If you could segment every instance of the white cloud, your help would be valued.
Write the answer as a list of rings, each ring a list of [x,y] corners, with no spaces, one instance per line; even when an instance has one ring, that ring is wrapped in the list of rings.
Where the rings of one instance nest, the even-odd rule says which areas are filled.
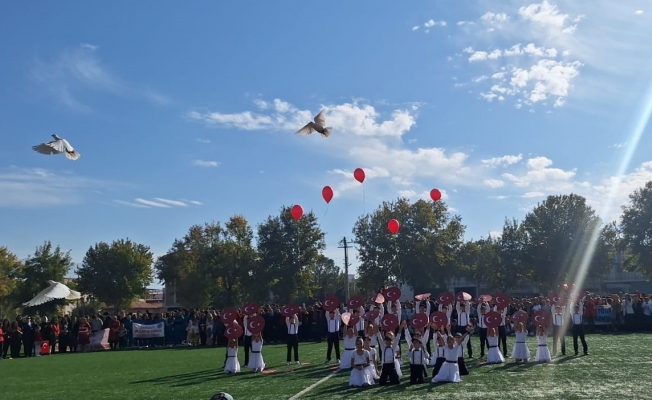
[[[422,25],[426,28],[430,28],[436,26],[446,27],[447,25],[448,24],[444,21],[436,21],[432,19],[431,19]]]
[[[494,168],[500,166],[504,167],[510,165],[520,162],[523,158],[522,154],[517,155],[506,155],[501,157],[497,157],[486,159],[481,160],[482,164],[486,165],[486,166]]]
[[[412,29],[412,31],[416,31],[421,27],[417,26],[413,26]]]
[[[483,182],[483,184],[489,187],[494,188],[499,188],[504,186],[504,182],[502,180],[496,179],[485,179]]]
[[[396,109],[391,114],[391,118],[383,121],[378,121],[381,116],[373,106],[361,104],[357,102],[328,106],[324,105],[319,109],[326,108],[326,117],[327,125],[335,127],[334,134],[352,134],[360,136],[401,136],[412,128],[415,124],[415,116],[408,109]],[[274,110],[266,113],[253,113],[249,111],[228,114],[219,112],[200,113],[196,111],[188,112],[188,118],[195,120],[202,121],[210,125],[231,127],[242,130],[255,131],[260,130],[295,131],[313,119],[315,113],[308,110],[301,110],[294,106],[279,99],[274,99]]]
[[[217,167],[221,164],[219,162],[215,161],[208,161],[197,159],[195,160],[193,160],[193,165],[203,167]]]
[[[193,200],[189,200],[188,202],[195,205],[203,205],[203,203],[198,201]]]
[[[171,200],[162,198],[155,198],[154,200],[161,203],[170,205],[174,206],[187,207],[187,206],[188,205],[183,202],[175,200]]]
[[[501,230],[493,230],[495,231],[490,231],[489,234],[492,238],[501,238],[502,236],[503,231]]]
[[[83,112],[90,112],[94,110],[83,98],[88,97],[88,93],[94,91],[125,97],[142,98],[156,104],[163,105],[171,103],[170,99],[163,95],[148,88],[125,82],[108,71],[97,56],[98,47],[90,44],[82,44],[76,48],[66,50],[60,53],[57,59],[50,61],[35,60],[35,65],[31,72],[33,79],[52,95],[55,100],[74,111]]]
[[[547,0],[543,0],[542,4],[532,4],[519,8],[519,15],[523,18],[544,27],[563,28],[569,18],[569,14],[561,14],[557,6],[550,4]]]
[[[483,15],[482,15],[480,19],[487,22],[492,23],[498,23],[507,21],[510,17],[505,13],[498,13],[488,12]]]
[[[636,15],[640,15],[644,14],[644,11],[642,10],[638,10],[633,13]]]
[[[527,171],[519,175],[508,173],[503,173],[502,177],[513,183],[516,187],[536,189],[528,191],[540,191],[545,193],[572,190],[574,184],[572,181],[576,174],[576,170],[567,171],[557,168],[548,168],[554,163],[548,157],[536,157],[526,160]]]
[[[609,147],[613,148],[621,148],[627,145],[627,142],[622,142],[618,143],[615,143]]]
[[[208,139],[196,138],[197,142],[202,143],[210,143],[212,142]]]
[[[120,200],[113,200],[114,203],[121,205],[134,207],[139,208],[150,208],[152,207],[142,204],[136,203]]]
[[[82,204],[88,202],[89,192],[96,192],[102,190],[111,190],[128,186],[125,184],[116,182],[99,180],[80,176],[65,172],[54,172],[50,170],[39,168],[26,168],[15,166],[0,169],[0,207],[38,207],[72,205]]]
[[[525,198],[529,198],[544,197],[545,195],[545,193],[541,192],[525,192],[521,197]]]
[[[170,205],[152,201],[140,198],[136,198],[134,202],[149,206],[163,208],[168,208],[172,207]]]

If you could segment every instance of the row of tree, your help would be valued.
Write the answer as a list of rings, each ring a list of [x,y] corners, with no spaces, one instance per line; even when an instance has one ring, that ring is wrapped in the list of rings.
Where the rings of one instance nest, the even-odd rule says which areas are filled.
[[[528,213],[522,221],[506,220],[500,236],[464,241],[465,227],[460,216],[451,214],[444,202],[410,201],[403,198],[384,203],[371,213],[358,218],[353,228],[359,263],[357,293],[368,295],[390,281],[405,282],[418,292],[447,287],[453,278],[465,278],[498,291],[509,291],[526,282],[538,286],[543,293],[561,283],[587,277],[602,277],[610,271],[616,252],[624,252],[626,259],[625,267],[652,277],[652,181],[645,186],[631,194],[629,204],[624,207],[620,223],[603,223],[583,197],[574,194],[550,196]],[[169,253],[155,260],[148,246],[125,239],[109,243],[100,242],[89,248],[81,265],[75,271],[78,277],[73,284],[79,290],[106,304],[121,308],[143,295],[153,278],[175,287],[178,302],[188,307],[217,307],[251,301],[295,301],[319,299],[331,292],[344,297],[346,278],[334,261],[324,255],[325,245],[324,236],[313,213],[307,213],[298,221],[293,220],[289,207],[283,207],[278,216],[270,216],[257,226],[257,235],[244,216],[235,215],[225,223],[215,222],[192,226],[184,237],[174,241]],[[47,242],[37,248],[34,254],[22,262],[6,248],[0,246],[0,309],[15,308],[45,287],[48,279],[60,281],[70,272],[73,264],[70,254]],[[387,221],[393,218],[401,222],[400,232],[393,236],[387,229]],[[59,303],[40,306],[40,312],[52,311]]]

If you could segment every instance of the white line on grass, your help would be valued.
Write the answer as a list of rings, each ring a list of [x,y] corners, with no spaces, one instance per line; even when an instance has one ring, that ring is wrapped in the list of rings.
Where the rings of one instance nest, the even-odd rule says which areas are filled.
[[[300,397],[316,387],[329,379],[333,376],[338,372],[341,370],[338,368],[325,377],[323,378],[319,381],[309,386],[300,392],[288,399],[289,400],[296,400],[300,398]]]

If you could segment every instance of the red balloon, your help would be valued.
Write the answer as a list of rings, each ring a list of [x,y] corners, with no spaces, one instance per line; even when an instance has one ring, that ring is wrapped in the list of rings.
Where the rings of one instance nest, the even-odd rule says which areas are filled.
[[[294,205],[291,210],[291,213],[296,222],[297,221],[302,217],[303,213],[303,209],[301,205]]]
[[[358,168],[354,170],[354,177],[358,182],[363,183],[365,179],[365,173],[363,169],[359,168]]]
[[[399,222],[395,219],[393,219],[388,222],[388,228],[391,233],[395,235],[398,233],[400,226]]]
[[[325,186],[322,190],[322,195],[325,201],[328,203],[332,200],[334,193],[331,187],[329,186]]]
[[[437,201],[441,199],[441,192],[437,189],[432,189],[430,193],[430,197],[431,197],[433,201]]]

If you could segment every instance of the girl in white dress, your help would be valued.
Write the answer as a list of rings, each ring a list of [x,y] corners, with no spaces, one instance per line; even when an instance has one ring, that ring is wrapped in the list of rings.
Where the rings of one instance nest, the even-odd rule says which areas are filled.
[[[488,328],[487,332],[488,350],[487,360],[487,364],[499,364],[505,361],[504,357],[500,350],[498,346],[499,341],[498,328]]]
[[[379,374],[377,364],[376,352],[376,348],[372,348],[371,345],[372,339],[367,336],[364,339],[364,349],[369,352],[369,360],[370,362],[368,368],[369,372],[374,379],[379,379]]]
[[[350,361],[352,368],[349,382],[349,386],[359,387],[373,385],[374,381],[370,371],[368,367],[371,365],[369,352],[363,348],[363,339],[359,337],[356,338],[355,346],[356,350],[353,351]]]
[[[519,322],[515,328],[515,343],[512,352],[512,358],[517,362],[527,362],[531,357],[529,349],[526,342],[528,333],[527,329],[523,322]]]
[[[432,377],[437,375],[445,361],[445,349],[448,336],[449,336],[443,328],[444,327],[440,327],[440,329],[435,329],[435,333],[433,337],[435,345],[435,351],[431,359],[431,364],[433,367]]]
[[[432,383],[449,382],[457,383],[461,381],[458,365],[459,349],[465,338],[470,334],[467,332],[464,336],[463,340],[458,343],[453,336],[448,336],[447,341],[447,345],[444,349],[445,361],[437,374],[431,381]],[[440,333],[438,331],[438,340],[443,339]]]
[[[262,372],[266,365],[265,365],[262,354],[263,341],[261,333],[257,333],[252,335],[251,351],[251,355],[247,367],[255,372]]]
[[[229,340],[227,351],[227,360],[224,367],[224,372],[227,374],[235,374],[241,372],[241,367],[238,358],[238,343],[237,339],[233,338]]]
[[[535,360],[540,363],[547,363],[551,361],[551,354],[547,344],[548,338],[546,331],[546,328],[541,325],[537,326],[537,344],[538,344],[536,353]]]
[[[343,338],[344,346],[344,351],[340,359],[340,369],[348,369],[352,367],[351,362],[352,356],[356,349],[356,340],[358,337],[353,326],[347,326],[346,334]]]

